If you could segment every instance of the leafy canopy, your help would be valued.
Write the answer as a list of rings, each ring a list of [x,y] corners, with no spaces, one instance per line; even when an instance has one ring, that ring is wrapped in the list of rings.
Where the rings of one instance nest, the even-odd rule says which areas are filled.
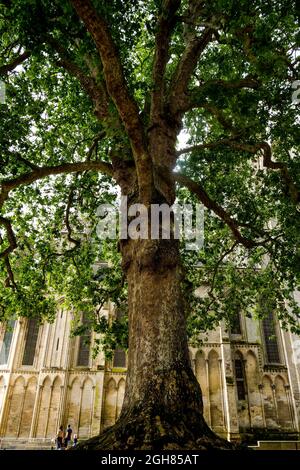
[[[290,324],[294,332],[299,332],[299,311],[292,293],[299,287],[300,269],[299,236],[300,169],[299,158],[300,143],[298,105],[292,101],[293,84],[299,77],[299,18],[294,0],[232,0],[190,1],[96,0],[92,3],[99,16],[107,24],[122,67],[129,96],[135,101],[143,128],[147,130],[151,124],[151,104],[156,91],[163,90],[163,100],[168,111],[169,98],[176,89],[181,126],[188,138],[184,149],[179,138],[174,176],[177,182],[177,197],[180,202],[203,202],[207,208],[205,219],[205,247],[199,252],[186,252],[182,243],[182,254],[185,273],[184,290],[188,304],[190,336],[196,339],[200,330],[212,329],[222,318],[229,322],[239,311],[260,317],[264,313],[259,306],[262,298],[277,311],[284,327]],[[132,141],[117,102],[110,90],[103,60],[91,35],[73,7],[83,2],[36,0],[7,0],[0,2],[0,74],[6,86],[6,103],[0,105],[0,175],[1,181],[0,212],[0,321],[16,316],[38,316],[42,321],[54,319],[58,302],[74,313],[74,332],[80,333],[80,315],[83,311],[90,317],[93,329],[104,334],[102,344],[107,352],[118,344],[126,347],[126,322],[110,324],[101,316],[100,309],[110,298],[122,309],[126,304],[126,284],[120,266],[117,241],[100,242],[96,235],[97,207],[102,203],[118,204],[118,191],[111,163],[114,158],[133,163]],[[178,92],[185,79],[179,73],[187,55],[201,39],[203,47],[197,47],[182,96]],[[193,294],[198,285],[206,286],[207,296],[201,299]],[[162,52],[168,48],[165,63],[158,64],[157,52]]]

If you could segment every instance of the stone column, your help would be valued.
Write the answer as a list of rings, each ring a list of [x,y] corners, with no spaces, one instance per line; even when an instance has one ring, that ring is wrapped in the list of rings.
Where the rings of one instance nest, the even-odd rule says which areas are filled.
[[[244,358],[243,360],[243,363],[244,379],[245,386],[247,394],[247,404],[248,410],[249,426],[251,430],[252,428],[252,424],[251,405],[251,400],[252,398],[250,393],[248,381],[249,375],[247,372],[247,362]]]
[[[10,384],[5,386],[6,391],[3,398],[2,414],[1,418],[0,429],[0,437],[5,437],[6,428],[10,403],[12,396],[13,388]]]
[[[299,420],[300,416],[300,376],[299,372],[300,372],[299,360],[297,354],[298,349],[296,346],[299,340],[297,336],[291,333],[291,331],[284,331],[280,328],[283,349],[285,360],[287,367],[288,379],[290,387],[291,387],[289,392],[291,411],[292,411],[291,416],[293,416],[293,421],[295,430],[300,431],[300,424]]]
[[[221,400],[223,428],[226,432],[228,429],[227,416],[227,412],[225,415],[225,407],[227,410],[228,406],[228,400],[226,386],[224,382],[222,367],[222,359],[219,359],[218,362],[219,377],[220,383]]]
[[[37,391],[35,401],[33,410],[32,421],[29,437],[32,438],[36,437],[36,429],[39,416],[40,406],[40,402],[43,389],[43,385],[38,385],[37,387]]]
[[[19,437],[21,425],[23,412],[24,408],[25,399],[27,387],[27,385],[25,385],[23,389],[22,400],[21,404],[21,408],[19,420],[18,424],[17,437]]]
[[[63,422],[64,404],[65,395],[66,385],[61,385],[60,388],[61,392],[60,393],[59,407],[57,417],[57,423],[56,428],[58,429],[60,425],[63,425],[65,428],[65,423]]]
[[[94,384],[92,387],[92,400],[91,413],[90,417],[89,432],[89,437],[93,436],[92,435],[92,423],[94,414],[95,398],[95,391],[96,387]]]
[[[263,422],[264,428],[266,428],[267,427],[266,422],[264,406],[263,389],[263,384],[259,384],[258,386],[260,394],[261,402],[261,406]]]
[[[100,434],[101,430],[102,422],[102,415],[104,408],[104,397],[105,393],[104,388],[104,370],[102,370],[96,374],[95,402],[94,407],[93,424],[92,431],[93,435],[95,435]]]
[[[287,401],[289,412],[291,423],[294,430],[297,430],[295,418],[294,409],[292,400],[291,393],[290,385],[288,384],[285,385],[285,390]]]
[[[77,434],[80,439],[79,432],[80,425],[81,411],[82,405],[83,391],[84,385],[81,385],[80,388],[81,392],[80,397],[79,407],[78,418],[78,427]]]
[[[222,376],[221,384],[223,384],[224,409],[224,413],[227,435],[228,440],[237,440],[239,437],[239,428],[237,404],[236,396],[235,381],[233,366],[232,352],[228,334],[224,326],[221,326],[220,331],[220,347],[223,366],[221,370]]]
[[[273,384],[271,385],[272,391],[273,401],[275,409],[276,415],[277,426],[279,424],[278,407],[277,401],[276,398],[275,391],[276,387],[275,384]]]
[[[46,438],[48,429],[49,419],[50,409],[52,400],[53,390],[54,387],[53,384],[50,387],[50,393],[49,406],[47,411],[47,415],[45,431],[44,438]]]
[[[205,359],[206,369],[207,388],[207,397],[208,415],[208,424],[211,428],[211,413],[210,396],[209,378],[209,363],[208,359]]]

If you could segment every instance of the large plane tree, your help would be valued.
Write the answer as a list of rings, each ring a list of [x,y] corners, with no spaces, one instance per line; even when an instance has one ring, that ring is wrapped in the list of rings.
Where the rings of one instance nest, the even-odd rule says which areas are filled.
[[[299,119],[297,115],[299,64],[299,18],[293,0],[93,0],[1,0],[0,5],[1,56],[0,73],[6,92],[0,105],[0,238],[1,250],[0,318],[3,323],[14,316],[38,316],[43,321],[54,319],[58,301],[74,314],[74,331],[81,334],[86,326],[75,321],[83,311],[90,317],[88,325],[100,334],[98,344],[109,354],[114,346],[128,347],[128,371],[124,403],[118,422],[103,434],[84,443],[87,449],[225,448],[230,445],[215,436],[204,421],[200,388],[190,366],[187,332],[195,342],[199,332],[213,327],[223,318],[228,325],[237,312],[258,317],[273,309],[284,326],[299,332],[298,311],[292,293],[298,286],[300,270],[299,231],[300,174],[299,157]],[[192,204],[200,202],[205,206],[205,245],[201,250],[186,252],[184,241],[175,239],[128,239],[100,241],[97,237],[97,207],[104,203],[118,204],[119,193],[128,197],[128,207],[138,202],[148,208],[153,204],[173,204],[175,199]],[[101,316],[101,307],[109,298],[128,313],[124,320],[111,323]],[[195,286],[206,286],[206,296],[195,296]]]

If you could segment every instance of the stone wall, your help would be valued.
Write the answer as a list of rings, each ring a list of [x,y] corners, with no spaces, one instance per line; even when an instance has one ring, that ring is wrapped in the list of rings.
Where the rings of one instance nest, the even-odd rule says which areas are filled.
[[[113,424],[120,414],[125,390],[126,369],[115,368],[100,355],[94,360],[91,356],[86,367],[77,367],[79,338],[69,338],[71,315],[60,311],[54,324],[40,326],[33,366],[21,365],[26,339],[27,320],[22,319],[16,323],[7,364],[0,365],[0,436],[8,438],[31,439],[53,439],[59,426],[70,424],[74,432],[83,439],[97,434]],[[190,348],[191,363],[202,390],[205,419],[215,432],[229,439],[239,439],[240,435],[258,430],[271,430],[286,433],[299,432],[299,370],[296,362],[292,361],[293,339],[290,333],[279,332],[281,364],[267,364],[260,325],[252,320],[243,319],[241,333],[232,335],[223,323],[216,330],[205,335],[202,346]],[[3,326],[0,330],[0,348],[4,332]],[[112,306],[107,311],[108,316],[112,314]]]

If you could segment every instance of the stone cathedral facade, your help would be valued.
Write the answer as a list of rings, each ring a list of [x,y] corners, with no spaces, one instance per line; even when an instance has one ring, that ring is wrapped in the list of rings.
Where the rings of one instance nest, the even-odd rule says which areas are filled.
[[[54,323],[39,325],[35,319],[22,318],[5,325],[0,323],[0,441],[3,448],[14,442],[16,449],[35,444],[50,446],[59,426],[69,424],[81,440],[95,435],[114,423],[120,412],[124,395],[126,375],[126,353],[117,349],[113,361],[106,361],[101,353],[94,360],[91,346],[96,337],[70,337],[72,313],[59,309]],[[271,312],[264,321],[256,321],[240,315],[235,325],[229,330],[222,324],[214,331],[208,332],[203,338],[203,345],[198,348],[189,348],[193,370],[202,388],[205,420],[216,433],[230,440],[238,440],[246,436],[264,432],[276,434],[282,438],[299,433],[300,407],[300,338],[282,329]],[[109,317],[115,315],[112,304],[107,304],[103,312]]]

